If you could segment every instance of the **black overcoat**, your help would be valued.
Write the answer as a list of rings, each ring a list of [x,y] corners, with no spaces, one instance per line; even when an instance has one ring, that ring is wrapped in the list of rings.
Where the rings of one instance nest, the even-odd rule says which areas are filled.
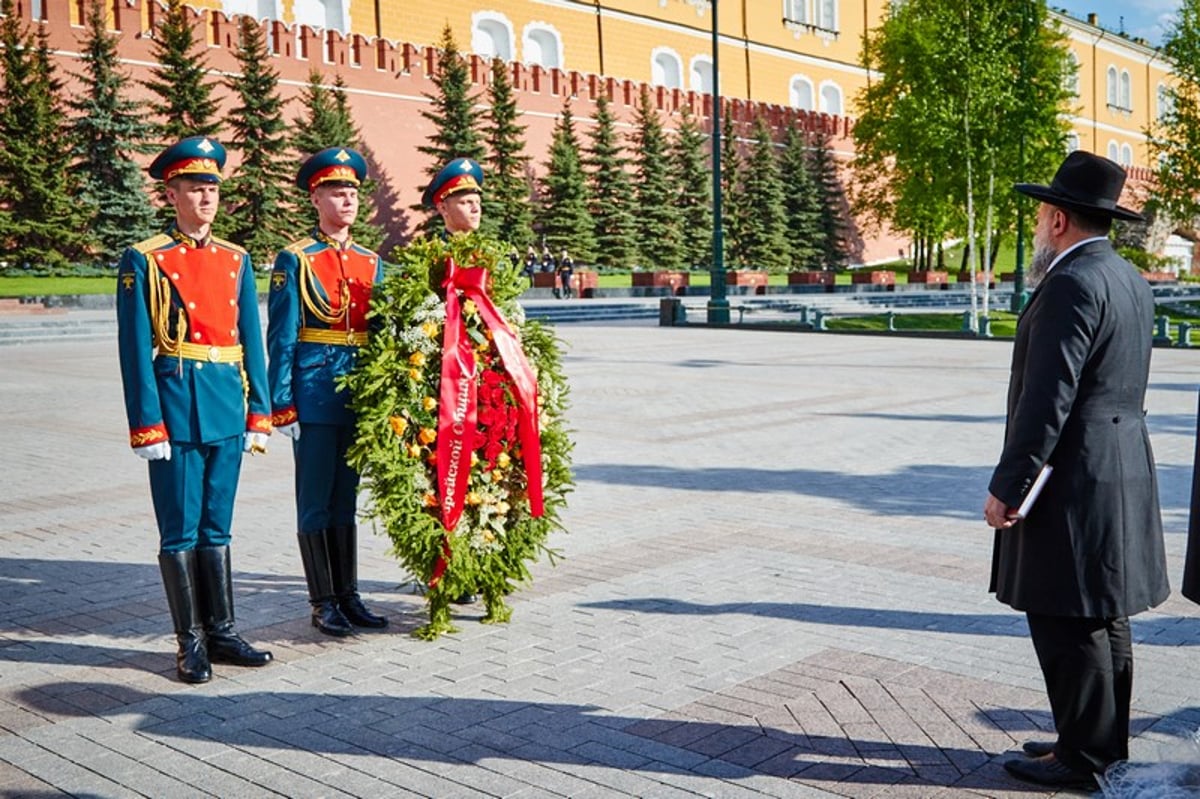
[[[991,589],[1001,601],[1019,610],[1048,615],[1109,618],[1131,615],[1163,602],[1169,593],[1154,461],[1144,417],[1144,401],[1150,366],[1154,307],[1151,289],[1133,267],[1117,255],[1106,239],[1084,244],[1058,262],[1032,297],[1018,324],[1010,378],[1005,445],[988,489],[1010,507],[1018,506],[1043,464],[1050,463],[1054,471],[1026,519],[995,536]]]
[[[1194,602],[1200,603],[1200,410],[1198,410],[1197,419],[1198,432],[1195,443],[1187,548],[1181,593]]]

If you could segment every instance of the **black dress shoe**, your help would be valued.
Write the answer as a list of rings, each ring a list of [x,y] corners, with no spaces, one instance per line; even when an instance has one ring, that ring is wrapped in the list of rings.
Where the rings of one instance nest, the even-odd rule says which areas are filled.
[[[1031,757],[1037,758],[1053,753],[1055,744],[1054,742],[1035,741],[1027,741],[1022,744],[1022,751]]]
[[[1099,789],[1092,772],[1078,771],[1060,762],[1052,753],[1035,759],[1014,759],[1006,761],[1003,765],[1010,774],[1024,781],[1053,788],[1079,788],[1093,791]]]
[[[451,600],[453,603],[459,605],[471,605],[478,601],[478,595],[472,592],[465,592]]]

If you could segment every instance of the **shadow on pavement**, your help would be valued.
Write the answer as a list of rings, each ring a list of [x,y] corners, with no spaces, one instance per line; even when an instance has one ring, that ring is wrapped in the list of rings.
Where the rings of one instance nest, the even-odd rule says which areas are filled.
[[[1019,791],[1025,789],[1002,772],[1000,752],[935,746],[922,736],[923,743],[804,733],[802,718],[795,718],[787,730],[768,724],[726,724],[690,719],[628,717],[603,713],[595,706],[503,700],[348,694],[339,695],[286,692],[254,692],[216,697],[185,691],[162,696],[126,686],[79,682],[53,684],[21,692],[19,702],[37,711],[67,716],[121,716],[122,727],[186,751],[190,747],[170,743],[171,739],[213,742],[235,748],[378,757],[433,763],[476,764],[503,758],[551,764],[599,765],[637,772],[691,773],[734,780],[759,774],[816,784],[900,785]]]
[[[1015,612],[992,614],[952,613],[779,602],[744,602],[705,604],[667,598],[650,597],[582,603],[577,607],[655,614],[699,616],[737,614],[847,627],[895,629],[954,634],[1028,637],[1028,628],[1024,616]],[[1200,645],[1200,618],[1172,616],[1131,619],[1135,643],[1176,647]]]

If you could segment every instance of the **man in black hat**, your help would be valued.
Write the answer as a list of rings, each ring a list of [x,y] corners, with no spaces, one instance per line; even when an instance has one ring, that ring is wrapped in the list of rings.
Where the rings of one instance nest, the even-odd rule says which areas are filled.
[[[1143,408],[1151,355],[1154,304],[1151,289],[1133,266],[1118,256],[1108,238],[1112,219],[1139,220],[1140,215],[1117,204],[1126,177],[1123,168],[1106,159],[1077,150],[1066,158],[1049,186],[1017,183],[1016,190],[1039,200],[1030,283],[1036,289],[1018,323],[1011,370],[1005,443],[984,507],[985,520],[996,530],[991,585],[999,600],[1025,613],[1046,684],[1058,741],[1025,743],[1026,757],[1006,761],[1005,768],[1018,778],[1046,786],[1096,788],[1094,775],[1127,756],[1133,659],[1128,617],[1163,602],[1169,594],[1154,464]],[[1051,470],[1035,503],[1019,510],[1044,467]]]

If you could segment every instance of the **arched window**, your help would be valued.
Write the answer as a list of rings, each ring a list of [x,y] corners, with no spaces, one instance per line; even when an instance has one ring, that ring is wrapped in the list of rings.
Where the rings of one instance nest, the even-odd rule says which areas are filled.
[[[652,84],[669,88],[682,88],[682,70],[680,58],[676,52],[668,48],[659,47],[654,50],[652,56]]]
[[[1106,103],[1111,107],[1115,107],[1119,104],[1118,85],[1118,74],[1115,66],[1109,66],[1106,72]]]
[[[1080,149],[1080,139],[1078,134],[1072,132],[1067,135],[1066,140],[1066,149],[1068,153],[1073,152]]]
[[[692,58],[690,69],[690,88],[697,93],[711,94],[713,89],[711,58],[700,56]]]
[[[1128,144],[1122,144],[1120,150],[1120,157],[1118,162],[1124,166],[1128,167],[1133,165],[1133,154],[1132,147]]]
[[[838,7],[837,0],[814,0],[814,23],[816,27],[830,31],[838,31]]]
[[[1118,143],[1114,141],[1109,141],[1107,148],[1107,156],[1111,161],[1119,162],[1120,156]]]
[[[348,0],[295,0],[293,7],[293,20],[298,25],[304,25],[329,31],[347,32],[349,28],[349,17]]]
[[[1126,110],[1132,110],[1132,86],[1130,73],[1126,70],[1122,70],[1119,82],[1119,104],[1121,109]]]
[[[505,61],[513,61],[513,33],[511,24],[505,16],[496,12],[484,11],[472,14],[472,31],[471,48],[474,53],[488,59],[499,58]]]
[[[790,83],[789,96],[791,106],[798,109],[809,111],[815,110],[813,85],[807,77],[798,75],[793,77]]]
[[[1156,94],[1156,119],[1161,121],[1173,111],[1173,104],[1169,89],[1166,85],[1161,83],[1157,85]]]
[[[1068,50],[1068,57],[1067,74],[1064,79],[1064,89],[1075,97],[1079,97],[1079,79],[1078,75],[1079,67],[1079,60],[1074,51]]]
[[[819,111],[833,115],[842,115],[842,91],[837,84],[829,81],[821,83]]]
[[[537,64],[546,68],[563,68],[563,52],[561,38],[555,28],[545,23],[531,23],[525,27],[522,40],[524,62],[528,64]]]

